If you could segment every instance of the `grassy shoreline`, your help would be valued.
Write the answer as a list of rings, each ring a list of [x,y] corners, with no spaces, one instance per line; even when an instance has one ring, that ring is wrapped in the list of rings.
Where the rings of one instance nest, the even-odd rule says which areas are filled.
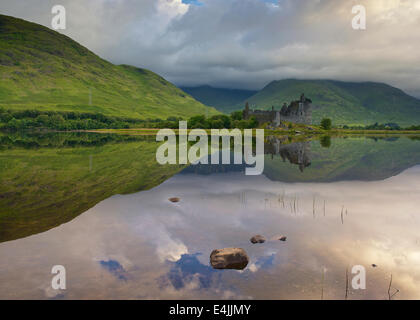
[[[420,135],[420,130],[346,130],[342,129],[322,130],[321,129],[317,130],[273,130],[265,129],[265,135],[320,135],[339,136],[343,135],[347,136],[350,135],[393,135],[391,136],[400,135]],[[106,129],[84,130],[71,131],[73,132],[110,133],[121,134],[156,134],[163,129],[149,128],[132,128],[128,129]],[[202,129],[208,134],[210,134],[212,129]],[[177,129],[172,129],[177,135],[179,130]],[[187,129],[189,134],[193,129]],[[241,133],[244,130],[240,129]],[[233,129],[226,129],[230,131]]]
[[[420,136],[420,130],[376,130],[372,129],[368,130],[342,129],[338,129],[324,130],[317,126],[313,126],[309,127],[301,127],[273,129],[255,128],[258,129],[264,129],[264,136],[278,136],[301,137],[307,138],[328,136],[332,137],[365,136],[381,136],[385,137],[390,136]],[[135,128],[113,129],[104,128],[102,129],[87,129],[65,130],[60,130],[48,128],[29,128],[27,129],[13,130],[5,129],[0,131],[4,133],[21,131],[44,134],[45,133],[86,133],[111,134],[141,136],[155,136],[162,128]],[[199,129],[204,131],[210,136],[212,129]],[[179,129],[171,129],[175,134],[179,135]],[[195,129],[189,128],[187,130],[188,134]],[[235,129],[227,129],[229,132]],[[255,135],[255,130],[253,129],[253,135]],[[243,134],[243,129],[239,129]],[[223,130],[221,129],[213,129],[216,130]]]

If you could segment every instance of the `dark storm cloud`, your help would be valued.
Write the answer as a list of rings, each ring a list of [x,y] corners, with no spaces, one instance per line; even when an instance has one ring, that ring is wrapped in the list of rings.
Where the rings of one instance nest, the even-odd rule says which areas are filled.
[[[361,81],[383,81],[420,96],[420,33],[420,0],[362,0],[358,1],[318,0],[282,0],[278,2],[265,0],[206,0],[194,1],[190,4],[180,0],[93,0],[89,1],[63,0],[59,2],[67,8],[68,27],[65,33],[105,58],[115,63],[126,63],[153,70],[179,85],[193,85],[206,84],[242,88],[260,88],[271,80],[287,78],[325,78]],[[10,1],[0,0],[0,11],[49,26],[51,21],[51,7],[57,2],[48,0]],[[357,4],[364,4],[367,10],[367,31],[356,31],[351,28],[352,7]]]

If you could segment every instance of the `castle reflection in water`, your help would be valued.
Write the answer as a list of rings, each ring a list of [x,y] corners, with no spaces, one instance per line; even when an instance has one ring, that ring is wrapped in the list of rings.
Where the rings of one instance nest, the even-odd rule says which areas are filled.
[[[264,145],[264,155],[270,155],[273,160],[276,156],[280,156],[284,161],[288,160],[291,164],[298,165],[301,172],[311,165],[311,146],[309,141],[305,142],[298,142],[290,143],[288,136],[274,137],[276,136],[269,136],[265,138]],[[198,164],[189,166],[182,171],[183,174],[193,173],[196,174],[207,174],[233,172],[243,172],[246,166],[245,163],[239,164],[234,164],[234,154],[231,152],[230,164],[211,164],[211,155],[208,155],[208,164]]]
[[[288,136],[277,137],[273,136],[268,136],[264,144],[264,150],[265,154],[271,155],[272,160],[276,156],[280,156],[284,162],[288,159],[290,163],[298,165],[301,172],[303,172],[305,168],[309,167],[311,164],[311,150],[309,141],[303,142],[288,143]]]

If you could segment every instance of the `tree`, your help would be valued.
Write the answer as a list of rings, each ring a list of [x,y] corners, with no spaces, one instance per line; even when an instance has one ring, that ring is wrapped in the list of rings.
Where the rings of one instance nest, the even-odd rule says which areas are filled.
[[[232,120],[242,120],[243,118],[243,112],[241,111],[234,111],[236,112],[232,112],[231,115]]]
[[[20,125],[19,121],[17,119],[13,118],[7,123],[7,128],[14,130],[15,130],[19,129]]]
[[[10,121],[10,120],[14,118],[13,117],[10,113],[6,112],[5,112],[1,114],[0,117],[0,121],[6,123]]]
[[[210,118],[208,122],[211,124],[211,123],[216,122],[218,126],[220,125],[220,120],[222,123],[222,128],[230,128],[231,126],[231,120],[229,116],[225,115],[215,115]],[[219,128],[220,127],[215,127],[215,128]]]
[[[39,125],[46,127],[49,125],[50,121],[49,116],[45,114],[41,115],[40,115],[36,118],[36,122],[37,121]]]
[[[216,120],[211,120],[209,121],[210,125],[210,128],[215,129],[221,129],[226,128],[223,121],[221,120],[223,119],[214,119]]]
[[[321,128],[325,130],[331,130],[332,126],[332,122],[331,119],[327,118],[323,118],[325,119],[322,119],[321,124]]]
[[[57,129],[61,129],[65,121],[63,117],[60,115],[52,115],[54,116],[50,117],[50,123],[49,123],[51,127]]]
[[[199,115],[197,116],[191,117],[188,122],[188,127],[191,128],[197,128],[206,129],[207,127],[207,123],[206,119],[204,115]]]
[[[249,120],[249,128],[257,128],[259,124],[257,120],[253,115]]]

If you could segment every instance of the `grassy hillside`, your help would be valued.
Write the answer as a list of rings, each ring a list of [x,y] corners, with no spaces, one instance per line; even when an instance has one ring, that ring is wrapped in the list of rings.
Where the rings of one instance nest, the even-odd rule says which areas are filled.
[[[10,136],[0,135],[0,242],[13,240],[49,230],[71,220],[103,200],[115,194],[126,194],[149,189],[158,185],[184,168],[180,165],[162,166],[156,162],[156,149],[158,145],[153,138],[92,134],[63,133],[31,136]]]
[[[410,96],[398,89],[385,84],[369,82],[361,83],[355,83],[324,80],[282,80],[272,82],[248,100],[251,106],[255,108],[268,109],[272,106],[280,108],[284,102],[295,100],[303,93],[312,100],[315,106],[313,114],[314,123],[318,123],[324,116],[332,119],[334,124],[371,124],[377,122],[382,123],[393,122],[404,125],[420,124],[420,100]],[[236,108],[241,109],[243,104],[238,104]]]
[[[233,111],[237,110],[236,106],[252,96],[258,92],[256,91],[247,90],[231,89],[216,88],[209,86],[200,86],[198,87],[181,87],[182,91],[183,90],[192,96],[197,100],[208,106],[214,107],[218,110],[225,113],[230,113]]]
[[[106,61],[71,39],[45,27],[16,18],[0,15],[0,105],[6,109],[29,109],[101,113],[106,115],[136,118],[164,118],[171,116],[187,117],[199,114],[217,114],[216,110],[205,106],[172,84],[153,72],[125,65],[117,66]]]

